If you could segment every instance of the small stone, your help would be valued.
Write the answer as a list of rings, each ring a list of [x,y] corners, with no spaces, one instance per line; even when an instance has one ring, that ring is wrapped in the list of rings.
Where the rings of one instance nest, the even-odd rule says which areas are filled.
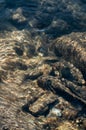
[[[53,116],[57,117],[61,117],[62,115],[61,110],[56,108],[53,108],[50,112],[48,116],[52,116],[55,117]]]
[[[50,92],[51,93],[47,92],[49,93],[46,93],[39,98],[37,99],[39,100],[37,100],[32,104],[29,106],[29,110],[34,114],[37,116],[41,115],[45,114],[43,115],[47,114],[47,112],[51,104],[57,101],[58,101],[57,98],[57,96]]]

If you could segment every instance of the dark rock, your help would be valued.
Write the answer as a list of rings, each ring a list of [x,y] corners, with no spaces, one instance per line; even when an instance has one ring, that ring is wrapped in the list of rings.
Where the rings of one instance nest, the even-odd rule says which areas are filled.
[[[78,68],[79,68],[83,75],[86,80],[86,73],[85,75],[86,69],[86,48],[85,41],[86,33],[72,33],[72,34],[65,36],[62,37],[58,39],[57,38],[53,44],[54,48],[54,51],[57,57],[58,56],[59,58],[58,51],[61,55],[61,57],[68,61],[69,61],[73,64]]]
[[[86,102],[82,96],[80,97],[73,93],[75,92],[71,91],[71,89],[67,87],[66,88],[66,84],[64,87],[64,83],[63,85],[60,80],[56,78],[54,78],[51,76],[47,77],[40,77],[38,80],[38,85],[44,89],[46,90],[50,90],[55,93],[62,96],[63,97],[69,101],[71,101],[72,104],[72,101],[75,105],[77,103],[75,102],[82,104],[82,105],[86,105]]]
[[[26,53],[28,57],[32,57],[32,56],[36,55],[36,49],[34,45],[28,44],[26,47]]]
[[[70,81],[78,85],[84,85],[85,83],[85,79],[84,81],[83,76],[79,69],[74,66],[74,65],[69,62],[67,62],[64,60],[60,60],[57,62],[52,64],[52,70],[54,74],[55,77],[55,74],[58,70],[59,76],[59,78],[62,78]]]
[[[16,51],[17,55],[22,56],[23,54],[23,50],[19,48],[15,47],[14,50]]]
[[[56,96],[54,95],[52,94],[54,93],[48,93],[50,92],[46,93],[43,95],[36,101],[32,104],[30,105],[29,109],[33,114],[37,116],[40,115],[47,115],[48,111],[49,111],[49,107],[51,107],[53,103],[57,102],[58,101]]]

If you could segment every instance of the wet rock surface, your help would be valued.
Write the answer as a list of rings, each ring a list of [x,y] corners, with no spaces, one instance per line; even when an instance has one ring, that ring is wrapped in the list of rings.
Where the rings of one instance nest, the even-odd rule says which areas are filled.
[[[82,51],[78,52],[78,47],[73,45],[77,43],[81,49],[85,50],[85,41],[83,37],[85,37],[85,33],[76,33],[64,36],[55,40],[53,46],[54,52],[52,51],[52,55],[48,54],[47,56],[39,55],[39,50],[38,52],[37,47],[32,39],[30,34],[25,31],[15,31],[11,33],[6,32],[0,40],[0,97],[0,121],[1,119],[0,125],[1,129],[29,129],[33,130],[34,129],[40,130],[42,129],[46,130],[61,129],[64,127],[64,120],[66,121],[67,127],[65,124],[65,129],[69,129],[70,126],[72,130],[73,129],[85,129],[86,111],[86,92],[85,69],[85,58],[82,57],[85,56],[85,52],[81,50]],[[31,53],[30,48],[29,48],[30,54],[27,55],[27,46],[30,47],[29,44],[31,44],[35,49],[35,54]],[[73,44],[67,40],[68,44],[66,44],[64,38],[68,37],[73,40],[73,36],[77,36],[76,41],[74,38]],[[70,50],[71,55],[67,61],[66,57],[66,52],[69,47],[68,45],[71,45]],[[77,51],[76,57],[79,55],[81,59],[74,58],[72,48],[75,47],[75,52]],[[62,55],[64,50],[58,47],[60,46],[65,49],[64,54],[60,57],[57,55],[59,48]],[[83,45],[77,41],[80,37],[80,35],[82,40],[84,40]],[[59,45],[60,39],[64,41]],[[78,67],[77,63],[81,63]],[[49,50],[52,45],[50,44]],[[16,41],[14,39],[16,35]],[[28,37],[28,42],[27,40]],[[57,54],[56,52],[57,49]]]
[[[73,33],[67,36],[64,36],[60,38],[55,41],[54,51],[55,53],[58,57],[62,57],[66,59],[66,60],[71,62],[72,63],[78,68],[82,71],[84,78],[86,78],[86,73],[85,75],[86,71],[85,69],[86,67],[86,56],[85,58],[86,52],[86,33],[78,33],[78,36],[77,33]],[[70,58],[69,56],[70,54]]]
[[[9,0],[0,0],[0,11],[1,9],[0,16],[0,78],[0,130],[64,130],[86,130],[86,31],[86,27],[85,20],[86,22],[86,17],[85,10],[86,12],[85,4],[86,6],[85,0],[81,1],[81,0],[76,1],[72,0],[64,0],[60,1],[58,0],[54,1],[50,0],[47,1],[43,0],[42,1],[38,0],[37,1],[31,0],[26,2],[25,4],[23,0],[16,0],[12,2]],[[7,21],[4,24],[3,21]]]

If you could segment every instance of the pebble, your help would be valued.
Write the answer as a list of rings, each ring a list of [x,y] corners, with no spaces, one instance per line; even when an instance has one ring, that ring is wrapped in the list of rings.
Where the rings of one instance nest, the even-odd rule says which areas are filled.
[[[56,108],[55,108],[51,109],[51,110],[48,116],[52,116],[61,117],[62,115],[61,110]]]

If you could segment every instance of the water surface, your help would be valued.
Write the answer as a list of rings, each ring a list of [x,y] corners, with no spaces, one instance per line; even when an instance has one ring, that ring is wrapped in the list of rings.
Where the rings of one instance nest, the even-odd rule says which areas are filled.
[[[36,35],[45,36],[49,39],[52,39],[61,36],[65,34],[68,34],[72,32],[81,32],[86,31],[86,1],[84,0],[46,0],[14,0],[16,1],[8,0],[0,0],[0,30],[7,30],[11,31],[15,28],[19,30],[27,29],[32,35]]]

